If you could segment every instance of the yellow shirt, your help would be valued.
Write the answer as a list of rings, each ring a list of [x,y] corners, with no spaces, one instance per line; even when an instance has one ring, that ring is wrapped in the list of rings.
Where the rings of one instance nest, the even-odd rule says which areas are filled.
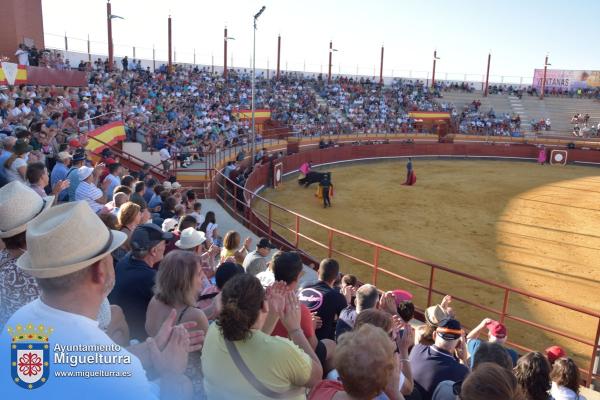
[[[221,250],[221,255],[220,253],[221,261],[222,263],[226,258],[231,257],[235,255],[236,251],[235,249],[229,250],[224,247]]]
[[[258,380],[273,391],[285,392],[294,387],[301,386],[307,382],[310,377],[312,365],[310,357],[289,339],[267,335],[261,331],[254,330],[251,338],[245,341],[238,341],[234,342],[243,360]],[[233,361],[225,345],[223,337],[217,325],[214,323],[209,327],[202,352],[202,367],[204,375],[204,387],[208,399],[213,400],[247,399],[256,400],[273,400],[256,391],[241,373]],[[294,400],[304,400],[306,396],[289,397]]]

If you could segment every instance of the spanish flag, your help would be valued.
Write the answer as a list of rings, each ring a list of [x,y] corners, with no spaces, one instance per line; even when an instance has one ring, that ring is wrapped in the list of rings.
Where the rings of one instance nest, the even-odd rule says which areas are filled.
[[[409,112],[409,117],[416,119],[433,119],[437,120],[444,119],[450,119],[450,113],[446,112],[437,112],[417,111],[412,111],[414,112]]]
[[[241,110],[236,110],[232,112],[232,116],[240,120],[251,119],[252,117],[252,109],[243,109]],[[271,113],[270,109],[255,109],[255,120],[265,120],[271,118]]]
[[[126,136],[124,125],[122,121],[118,121],[106,124],[88,133],[88,142],[85,149],[99,155],[108,145],[113,145],[124,140]]]
[[[0,66],[0,85],[18,85],[27,83],[27,68],[23,65],[19,65],[12,63],[3,62]]]

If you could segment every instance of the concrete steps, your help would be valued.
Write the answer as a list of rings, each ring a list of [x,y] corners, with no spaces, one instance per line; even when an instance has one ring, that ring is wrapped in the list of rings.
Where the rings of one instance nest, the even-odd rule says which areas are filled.
[[[247,237],[252,238],[252,243],[250,247],[251,251],[253,251],[260,238],[230,215],[216,200],[210,199],[201,200],[203,214],[209,211],[214,211],[218,227],[217,229],[220,236],[224,237],[226,232],[231,230],[239,232],[243,241]],[[317,280],[318,278],[317,272],[304,264],[304,273],[300,279],[300,285]],[[268,257],[269,261],[273,255],[277,250],[272,250]]]

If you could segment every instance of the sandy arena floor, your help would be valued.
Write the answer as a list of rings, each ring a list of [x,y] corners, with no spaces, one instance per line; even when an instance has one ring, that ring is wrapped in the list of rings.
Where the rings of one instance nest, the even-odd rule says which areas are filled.
[[[331,171],[335,188],[332,208],[324,209],[314,195],[316,187],[304,188],[297,185],[295,176],[285,181],[282,189],[262,191],[261,196],[322,223],[418,257],[487,279],[595,310],[600,308],[600,169],[580,166],[543,166],[522,162],[457,160],[416,160],[414,165],[417,176],[416,187],[401,186],[405,176],[405,160],[398,160],[319,167],[318,171]],[[593,340],[598,320],[554,306],[545,305],[524,296],[510,295],[509,313],[518,317],[534,320]],[[486,306],[501,309],[505,292],[441,272],[436,274],[434,288]],[[557,343],[569,348],[582,367],[588,367],[590,348],[567,339],[563,340],[508,320],[509,338],[538,349]],[[429,267],[382,252],[378,260],[382,267],[423,284],[428,284]],[[334,234],[333,243],[335,249],[372,264],[375,253],[368,246]],[[426,302],[426,291],[381,274],[376,284],[383,289],[406,288],[414,292],[417,305],[423,307]],[[495,319],[496,315],[455,302],[459,318],[468,327],[474,326],[486,315]],[[341,263],[344,271],[356,274],[364,281],[372,281],[372,269],[339,254],[334,255]],[[327,244],[327,230],[302,221],[300,231]],[[296,221],[288,214],[272,209],[273,220],[293,229]],[[301,237],[299,246],[320,258],[327,256],[327,252]],[[255,200],[255,209],[265,211],[265,204]],[[273,229],[284,232],[282,227],[273,225]],[[293,234],[284,233],[293,243]],[[439,301],[442,296],[436,295],[432,301]]]

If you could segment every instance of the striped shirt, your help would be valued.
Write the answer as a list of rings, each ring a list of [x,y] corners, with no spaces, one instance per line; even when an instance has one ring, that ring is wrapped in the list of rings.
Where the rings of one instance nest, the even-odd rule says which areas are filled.
[[[98,213],[104,206],[94,200],[100,199],[103,195],[102,191],[93,184],[84,181],[79,183],[75,193],[75,201],[85,200],[90,206],[94,212]]]

